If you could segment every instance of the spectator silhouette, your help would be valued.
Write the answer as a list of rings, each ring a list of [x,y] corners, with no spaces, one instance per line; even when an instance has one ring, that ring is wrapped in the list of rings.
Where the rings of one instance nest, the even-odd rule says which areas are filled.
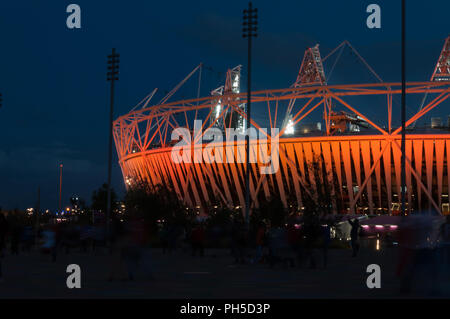
[[[0,212],[0,281],[4,280],[3,279],[2,268],[2,261],[4,256],[3,252],[5,247],[6,236],[8,229],[8,224],[6,219],[4,215]]]
[[[256,252],[254,260],[254,263],[258,263],[262,261],[263,255],[263,248],[266,243],[267,231],[266,226],[264,222],[261,222],[256,233],[256,239],[255,237],[256,247]]]
[[[193,229],[191,233],[192,257],[193,256],[197,256],[197,251],[202,258],[204,255],[204,251],[205,231],[203,225],[199,222]]]
[[[328,250],[331,239],[331,228],[329,224],[326,224],[325,228],[324,226],[323,229],[323,260],[324,268],[326,268],[328,263]]]
[[[320,227],[316,221],[311,221],[307,220],[304,224],[304,228],[303,233],[305,237],[304,239],[305,259],[309,261],[309,268],[314,269],[318,266],[317,265],[315,255],[315,245],[320,235],[318,227]]]
[[[356,218],[353,222],[350,218],[348,221],[352,227],[350,232],[352,251],[352,257],[356,257],[358,253],[360,246],[360,245],[358,241],[358,235],[360,227],[359,220]]]

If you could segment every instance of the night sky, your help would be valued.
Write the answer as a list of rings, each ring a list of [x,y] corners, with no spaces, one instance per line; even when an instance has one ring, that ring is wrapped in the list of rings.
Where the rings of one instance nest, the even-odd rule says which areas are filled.
[[[70,196],[76,194],[90,202],[92,191],[106,181],[109,101],[109,87],[106,81],[106,57],[114,46],[120,54],[120,77],[116,92],[115,118],[126,113],[157,86],[160,98],[201,62],[211,69],[205,73],[201,94],[205,96],[211,89],[220,85],[226,68],[246,63],[246,47],[241,35],[242,10],[248,3],[244,1],[55,1],[5,1],[0,2],[0,90],[3,94],[3,106],[0,110],[0,204],[4,209],[24,208],[36,205],[37,189],[41,187],[41,209],[56,209],[58,202],[59,163],[64,163],[63,188],[63,205],[68,205]],[[385,81],[400,81],[400,0],[340,1],[253,1],[259,12],[259,34],[254,47],[253,89],[286,88],[294,81],[306,47],[319,43],[322,57],[344,40],[349,40]],[[408,1],[407,20],[407,81],[421,81],[429,79],[445,39],[449,33],[450,1]],[[367,29],[365,22],[367,17],[366,8],[371,2],[381,5],[382,29]],[[66,28],[66,8],[71,2],[81,6],[81,29]],[[350,68],[342,68],[333,75],[334,83],[352,83],[362,80]],[[122,195],[124,186],[114,149],[113,184],[116,191]],[[196,97],[196,89],[182,91],[183,97]]]

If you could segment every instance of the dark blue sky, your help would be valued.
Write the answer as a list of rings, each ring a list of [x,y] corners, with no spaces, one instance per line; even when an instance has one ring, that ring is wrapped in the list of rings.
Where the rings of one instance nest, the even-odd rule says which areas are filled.
[[[92,191],[106,181],[108,108],[109,98],[106,77],[106,56],[114,46],[121,55],[120,80],[117,86],[115,117],[126,113],[156,86],[162,91],[169,90],[197,65],[201,62],[217,71],[224,71],[229,67],[246,63],[245,43],[241,37],[242,10],[247,4],[243,1],[80,1],[38,1],[25,0],[21,1],[1,1],[0,6],[0,90],[3,94],[4,106],[0,111],[0,206],[7,209],[29,207],[35,205],[37,188],[41,187],[41,207],[53,209],[57,207],[58,192],[58,163],[64,162],[63,202],[67,205],[71,194],[77,194],[89,202]],[[359,51],[385,81],[400,81],[400,0],[378,1],[323,1],[312,1],[253,1],[259,10],[259,35],[255,44],[253,85],[255,89],[288,87],[295,79],[305,47],[320,43],[322,56],[344,40],[349,40]],[[448,15],[450,4],[446,0],[414,1],[408,0],[407,22],[408,52],[408,81],[428,80],[449,29]],[[378,3],[382,9],[382,30],[369,30],[365,24],[366,16],[365,9],[369,3]],[[81,6],[82,29],[69,30],[66,26],[66,6],[74,2]],[[333,76],[335,81],[345,83],[358,81],[348,68],[342,69]],[[218,86],[219,76],[212,71],[206,76],[201,95],[206,95],[212,86]],[[125,190],[116,157],[113,169],[114,188],[121,193]]]

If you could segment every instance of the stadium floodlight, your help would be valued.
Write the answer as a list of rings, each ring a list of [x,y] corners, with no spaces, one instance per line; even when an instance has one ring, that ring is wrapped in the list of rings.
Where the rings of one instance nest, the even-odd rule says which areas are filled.
[[[110,93],[110,106],[109,129],[108,156],[108,164],[107,199],[106,222],[107,235],[109,231],[109,226],[111,211],[111,178],[112,156],[113,130],[113,116],[114,94],[114,85],[115,81],[119,79],[118,77],[119,71],[119,54],[117,54],[115,48],[112,49],[112,54],[108,55],[108,59],[107,64],[108,64],[107,81],[111,82]]]
[[[252,42],[251,41],[253,37],[257,37],[257,8],[253,8],[251,2],[248,3],[248,9],[243,10],[243,38],[248,38],[248,53],[247,76],[247,112],[246,116],[248,120],[245,123],[245,127],[247,128],[246,141],[246,185],[245,200],[246,204],[245,211],[245,220],[247,225],[249,225],[250,197],[250,185],[249,181],[250,177],[250,167],[249,163],[250,151],[250,136],[249,138],[250,130],[251,106],[251,46]]]
[[[292,120],[291,118],[287,123],[286,128],[284,132],[285,135],[293,135],[295,132],[294,124]]]

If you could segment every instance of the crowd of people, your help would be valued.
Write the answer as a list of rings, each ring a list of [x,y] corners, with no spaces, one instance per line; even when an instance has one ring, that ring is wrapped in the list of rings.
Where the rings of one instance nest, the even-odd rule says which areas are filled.
[[[331,224],[317,224],[272,223],[263,220],[249,226],[237,218],[231,222],[231,225],[211,226],[204,222],[194,222],[193,224],[184,226],[167,224],[161,225],[159,232],[159,236],[162,247],[163,253],[170,253],[178,248],[189,247],[192,256],[204,256],[206,247],[218,247],[217,238],[226,238],[225,245],[219,246],[229,248],[235,264],[266,264],[272,267],[281,264],[288,266],[302,265],[306,262],[310,268],[318,267],[319,254],[322,253],[322,265],[326,268],[328,250],[331,240]]]
[[[229,248],[235,263],[242,264],[266,264],[272,267],[281,264],[288,266],[300,265],[306,260],[311,268],[317,268],[317,251],[323,250],[323,265],[326,266],[328,246],[330,242],[330,227],[318,225],[277,224],[261,221],[249,227],[242,219],[235,219],[228,225],[209,225],[204,221],[199,220],[186,224],[164,222],[159,224],[156,241],[151,231],[151,227],[138,218],[123,220],[113,217],[108,230],[105,223],[94,225],[65,222],[61,223],[50,223],[36,227],[28,223],[24,224],[0,214],[0,251],[2,259],[8,249],[13,256],[36,248],[41,253],[49,256],[50,261],[55,262],[60,254],[69,254],[75,251],[79,253],[95,253],[99,251],[107,251],[112,256],[111,269],[109,280],[122,277],[132,280],[139,264],[145,247],[160,246],[164,254],[169,254],[182,247],[187,247],[193,257],[203,257],[207,248],[222,244],[221,248]]]
[[[163,254],[171,254],[177,250],[186,251],[193,257],[200,258],[205,257],[205,251],[210,248],[229,248],[232,258],[236,264],[264,264],[271,268],[281,265],[289,267],[327,268],[329,263],[328,252],[333,239],[331,233],[333,224],[326,220],[305,218],[301,222],[295,221],[272,222],[264,220],[248,225],[241,219],[234,219],[225,225],[209,225],[207,221],[197,220],[190,223],[176,223],[162,222],[154,229],[140,218],[121,219],[116,217],[112,219],[108,227],[103,222],[97,225],[68,223],[52,223],[35,227],[28,224],[24,224],[13,218],[7,218],[0,212],[0,280],[2,276],[2,261],[8,249],[10,256],[36,249],[49,256],[50,261],[55,262],[60,254],[68,254],[74,251],[81,253],[89,253],[106,252],[111,258],[111,267],[108,278],[110,281],[120,279],[133,280],[139,267],[143,268],[143,254],[151,247],[160,247]],[[399,230],[397,239],[400,245],[398,271],[404,292],[410,290],[410,285],[418,267],[426,261],[432,282],[436,282],[437,266],[440,263],[450,264],[450,219],[436,221],[423,217],[405,219]],[[350,227],[349,256],[357,257],[360,249],[360,221],[356,218],[347,220]],[[151,267],[146,267],[147,272],[152,279]],[[432,231],[437,227],[439,231]]]

